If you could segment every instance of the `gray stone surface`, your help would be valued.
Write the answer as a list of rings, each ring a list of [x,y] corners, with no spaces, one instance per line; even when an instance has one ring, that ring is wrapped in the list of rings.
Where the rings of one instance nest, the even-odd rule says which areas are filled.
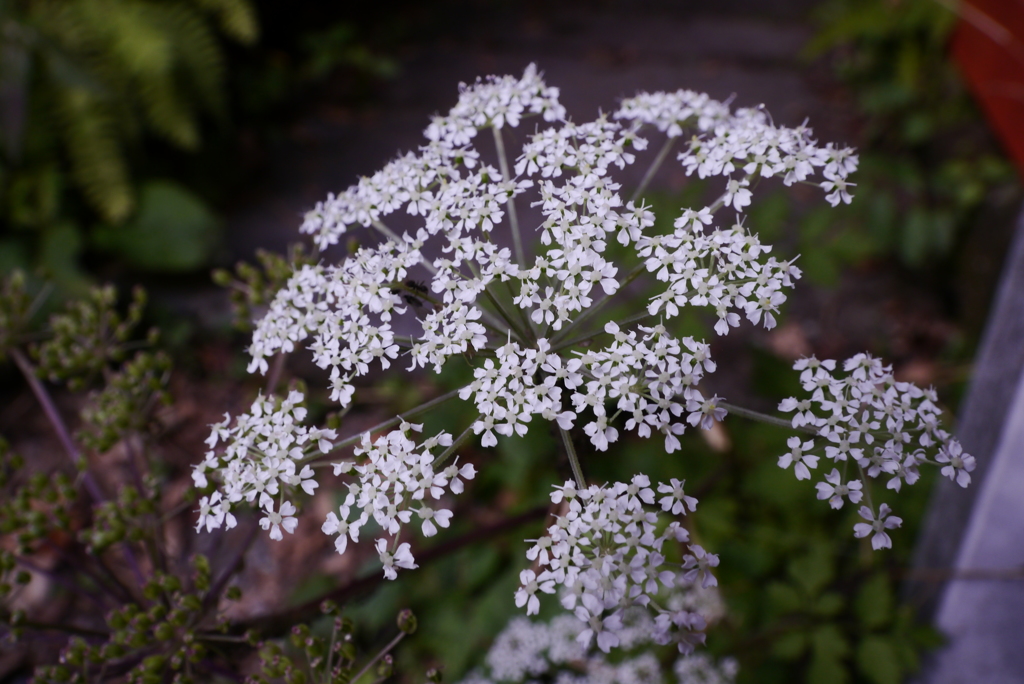
[[[952,577],[944,583],[919,582],[909,587],[910,596],[934,611],[934,624],[949,638],[948,645],[932,656],[920,681],[924,684],[1007,684],[1024,682],[1024,580],[1014,569],[1024,568],[1024,218],[1023,214],[977,359],[970,390],[965,401],[958,432],[965,448],[979,459],[973,486],[965,491],[946,481],[936,488],[916,559],[919,570],[952,568]]]
[[[962,405],[956,432],[966,451],[976,456],[977,462],[973,485],[966,490],[945,479],[936,486],[918,545],[914,567],[925,571],[950,568],[956,560],[974,507],[986,484],[1004,428],[1009,429],[1010,409],[1024,376],[1024,214],[1019,219],[1013,244],[1005,262],[1003,274],[976,358],[970,386]],[[945,584],[932,580],[907,583],[906,596],[927,615],[934,615]],[[1024,520],[1024,503],[1016,512],[1016,521]],[[1024,612],[1021,614],[1021,643],[1024,647]],[[1024,502],[1024,489],[1020,489],[1017,496]],[[1024,442],[1019,442],[1018,449],[1024,450]],[[995,567],[987,561],[983,567]],[[1019,681],[1024,682],[1024,671]]]
[[[967,684],[973,682],[992,684],[1024,683],[1024,582],[1018,577],[1011,579],[959,579],[949,582],[939,604],[935,625],[950,638],[949,646],[937,655],[929,684]],[[983,568],[1001,569],[1024,567],[1024,376],[1018,382],[1017,393],[1006,419],[1001,440],[991,460],[988,474],[978,495],[955,567],[960,572]]]

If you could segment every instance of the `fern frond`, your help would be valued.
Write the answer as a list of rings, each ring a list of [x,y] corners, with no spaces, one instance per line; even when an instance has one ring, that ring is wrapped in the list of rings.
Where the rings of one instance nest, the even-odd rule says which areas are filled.
[[[89,202],[103,218],[113,223],[123,222],[131,213],[134,207],[134,198],[116,127],[101,101],[91,92],[83,88],[55,88],[52,93],[61,135],[64,139],[70,163],[72,176]]]
[[[226,72],[223,56],[215,34],[207,20],[187,3],[180,2],[164,6],[161,10],[163,26],[175,44],[176,69],[178,81],[184,91],[197,100],[202,107],[214,113],[223,113],[225,106],[224,87]]]
[[[194,0],[195,4],[204,11],[215,15],[219,18],[221,29],[224,33],[242,44],[252,44],[258,38],[259,28],[254,9],[248,0]]]

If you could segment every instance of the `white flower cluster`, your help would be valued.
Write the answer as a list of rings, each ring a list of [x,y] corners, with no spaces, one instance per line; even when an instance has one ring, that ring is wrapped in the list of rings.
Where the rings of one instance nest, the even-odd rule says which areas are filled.
[[[812,438],[805,440],[795,436],[788,440],[790,451],[779,458],[779,467],[793,467],[797,479],[809,479],[822,456],[843,469],[843,475],[836,466],[816,485],[819,499],[828,500],[832,508],[841,508],[846,499],[855,504],[865,496],[865,479],[888,478],[887,488],[898,492],[904,483],[912,485],[920,478],[919,466],[923,464],[939,465],[943,475],[965,487],[969,485],[975,465],[974,457],[963,452],[960,443],[940,426],[941,411],[937,405],[938,397],[933,389],[924,390],[911,383],[896,381],[890,366],[884,366],[880,360],[862,352],[843,362],[844,377],[835,376],[837,362],[813,357],[800,359],[794,365],[804,389],[811,397],[803,399],[789,397],[780,403],[779,410],[793,413],[792,426],[812,433]],[[872,544],[875,549],[891,547],[891,541],[884,530],[898,527],[902,521],[891,514],[889,506],[883,503],[876,514],[870,506],[861,506],[860,515],[868,522],[855,525],[855,536],[864,537],[873,532]],[[856,467],[859,478],[848,478],[845,474],[851,462]],[[824,449],[812,454],[817,447],[813,434],[824,440]]]
[[[714,308],[718,318],[714,331],[725,336],[731,327],[737,327],[740,321],[739,309],[755,325],[763,320],[764,328],[773,329],[776,323],[774,315],[786,300],[782,287],[791,287],[802,272],[791,262],[780,262],[772,257],[763,262],[759,258],[771,250],[771,246],[762,244],[755,234],[751,236],[739,222],[729,229],[717,229],[706,234],[703,227],[711,221],[711,212],[705,209],[698,212],[687,210],[675,221],[675,231],[668,235],[645,236],[638,241],[638,255],[645,259],[646,268],[669,287],[652,299],[647,310],[653,315],[660,313],[668,318],[677,316],[681,308],[688,305]]]
[[[652,125],[672,139],[681,136],[688,127],[695,126],[698,131],[705,133],[721,123],[728,121],[730,116],[728,105],[711,99],[707,94],[686,90],[680,90],[673,93],[660,92],[656,93],[642,93],[633,98],[624,100],[615,116],[618,118]]]
[[[516,601],[534,614],[540,594],[564,590],[563,602],[585,626],[577,635],[606,651],[623,640],[625,609],[651,605],[656,640],[674,639],[687,648],[705,625],[699,612],[656,607],[652,597],[682,580],[712,585],[717,556],[691,544],[679,570],[669,570],[661,549],[665,542],[688,543],[687,531],[677,523],[658,528],[655,504],[675,516],[696,506],[677,481],[652,487],[645,476],[604,487],[587,487],[568,430],[581,430],[596,450],[605,450],[625,430],[664,439],[666,452],[675,452],[686,425],[710,429],[727,414],[720,398],[703,394],[698,385],[716,369],[706,342],[674,336],[666,327],[687,307],[702,307],[717,315],[716,334],[725,335],[744,320],[770,328],[800,273],[791,261],[777,260],[742,219],[757,180],[770,177],[819,185],[832,205],[847,201],[857,158],[850,149],[818,144],[807,127],[777,127],[762,109],[737,109],[692,91],[641,94],[588,124],[567,121],[557,94],[531,65],[521,77],[494,77],[461,87],[457,105],[427,127],[425,144],[308,212],[301,228],[323,251],[356,226],[376,230],[384,241],[355,251],[341,263],[299,267],[271,303],[252,336],[250,372],[267,372],[269,358],[307,343],[316,364],[330,374],[330,398],[344,409],[353,404],[356,378],[405,358],[410,368],[441,370],[453,356],[473,366],[473,380],[457,393],[480,413],[470,428],[488,448],[504,437],[523,436],[534,417],[558,425],[578,482],[555,492],[566,510],[527,556],[536,564],[524,573]],[[939,425],[934,394],[893,380],[890,371],[866,356],[847,361],[847,378],[833,378],[834,362],[806,360],[796,365],[811,399],[784,401],[780,409],[797,412],[792,424],[825,441],[824,458],[852,463],[866,474],[857,480],[834,468],[817,487],[834,508],[868,499],[855,533],[882,548],[899,519],[871,506],[864,479],[888,476],[890,489],[917,480],[917,465],[932,461],[965,487],[975,463]],[[335,466],[352,477],[344,503],[322,526],[342,553],[371,520],[390,537],[375,540],[387,578],[415,565],[409,542],[399,542],[399,532],[416,518],[427,537],[448,524],[451,512],[435,504],[446,492],[459,493],[474,467],[442,466],[453,450],[447,432],[417,443],[418,426],[407,424],[375,439],[364,434],[354,461]],[[231,504],[244,499],[264,508],[263,524],[276,539],[295,526],[294,505],[282,497],[286,486],[313,490],[311,443],[329,451],[333,433],[298,427],[300,411],[291,397],[278,407],[261,398],[233,429],[215,425],[211,444],[229,442],[224,455],[211,454],[195,471],[197,485],[214,469],[225,486],[201,502],[199,527],[232,526]],[[660,230],[644,201],[625,201],[613,176],[649,147],[642,133],[653,128],[668,136],[655,166],[677,145],[686,145],[676,158],[689,175],[721,177],[725,190],[710,206],[681,208],[670,230]],[[600,319],[597,312],[641,275],[650,280],[655,292],[636,315],[618,323]],[[809,480],[821,457],[812,439],[794,437],[780,465]],[[530,116],[544,120],[509,164],[501,132]],[[473,142],[486,127],[493,133],[497,164],[487,164]],[[539,224],[521,226],[516,206],[525,199],[541,212]],[[399,236],[384,221],[403,211],[415,227]],[[716,213],[727,207],[741,216],[724,225]],[[611,239],[627,263],[612,263]],[[528,258],[523,238],[540,238]]]
[[[526,556],[541,573],[528,569],[520,573],[521,586],[515,593],[516,606],[527,608],[527,615],[538,613],[540,605],[538,593],[554,594],[562,586],[561,604],[585,626],[576,637],[581,646],[589,647],[593,641],[604,652],[622,644],[625,610],[633,606],[647,607],[656,613],[650,635],[657,644],[677,642],[681,652],[691,651],[694,643],[702,643],[706,619],[700,614],[682,606],[672,610],[660,607],[655,599],[678,582],[699,583],[705,589],[718,585],[710,570],[718,565],[718,557],[691,543],[683,560],[683,575],[673,570],[662,551],[666,541],[689,542],[689,532],[676,520],[657,533],[658,514],[644,506],[658,507],[677,516],[696,509],[697,500],[685,494],[682,481],[658,484],[659,500],[646,475],[636,475],[629,484],[619,482],[605,487],[594,485],[579,491],[571,480],[554,490],[551,499],[568,510],[549,527],[546,536],[534,541]]]
[[[602,654],[590,651],[580,644],[578,638],[586,626],[569,616],[559,616],[547,623],[535,622],[523,617],[513,618],[495,640],[485,658],[486,670],[472,673],[461,684],[528,683],[550,681],[559,684],[658,684],[666,681],[662,666],[653,652],[643,650],[655,643],[655,624],[646,611],[632,609],[625,612],[625,625],[621,631],[621,648],[633,654],[612,664]],[[684,684],[732,684],[738,670],[737,662],[729,657],[717,663],[704,652],[680,656],[672,665],[673,677],[666,680]],[[701,596],[701,603],[720,603],[715,590],[689,589],[672,597]]]
[[[437,458],[431,451],[439,447],[450,447],[453,441],[450,434],[442,432],[417,444],[411,437],[412,433],[422,431],[422,425],[403,422],[399,428],[372,440],[369,433],[363,434],[361,444],[354,450],[355,456],[364,462],[345,461],[334,464],[334,475],[349,474],[356,476],[357,481],[347,485],[348,492],[337,514],[330,511],[321,529],[326,535],[337,535],[335,546],[339,554],[345,553],[349,539],[357,543],[360,529],[372,518],[382,531],[394,538],[390,547],[386,538],[377,538],[375,546],[383,565],[385,578],[393,580],[397,575],[396,568],[412,569],[417,567],[408,542],[398,543],[402,525],[411,523],[414,512],[420,522],[422,533],[428,537],[437,535],[437,527],[448,528],[452,511],[430,504],[443,496],[446,488],[454,495],[464,491],[463,479],[474,479],[475,470],[472,464],[450,466],[437,473],[433,467]]]
[[[519,270],[520,290],[514,301],[520,308],[532,310],[530,317],[535,324],[559,331],[577,313],[591,306],[594,286],[599,285],[606,296],[618,291],[617,268],[604,258],[608,236],[615,234],[623,246],[637,240],[644,230],[653,225],[653,214],[645,208],[623,201],[618,192],[620,185],[609,179],[609,167],[623,168],[635,160],[633,152],[645,149],[646,141],[636,135],[635,129],[623,129],[621,125],[603,116],[593,123],[579,125],[567,122],[557,129],[548,129],[533,135],[516,164],[516,172],[540,176],[538,202],[545,220],[539,227],[541,244],[547,247],[536,257],[532,267]]]
[[[625,333],[613,321],[605,324],[605,332],[614,338],[608,347],[597,351],[575,352],[575,357],[565,361],[551,350],[550,341],[540,338],[535,349],[524,349],[512,341],[495,350],[496,361],[489,358],[474,371],[475,380],[460,391],[460,398],[474,402],[482,417],[473,424],[475,434],[483,434],[482,445],[488,447],[498,444],[496,434],[523,436],[533,415],[557,422],[562,429],[571,429],[576,418],[588,411],[594,418],[582,428],[597,449],[603,451],[618,438],[618,430],[609,424],[606,403],[615,401],[615,408],[629,417],[624,427],[647,439],[654,432],[664,434],[666,451],[670,454],[679,448],[679,438],[688,423],[707,429],[725,416],[725,410],[717,405],[717,396],[706,400],[696,388],[704,373],[716,370],[707,345],[687,337],[681,341],[668,334],[664,326],[644,327]],[[561,400],[563,386],[571,392],[572,411],[564,410]]]
[[[232,505],[244,500],[257,505],[264,514],[259,523],[276,540],[282,539],[282,528],[292,534],[297,523],[295,505],[285,497],[289,490],[299,488],[311,495],[319,485],[309,464],[299,467],[306,457],[315,452],[328,453],[333,447],[331,440],[336,438],[335,431],[300,425],[307,413],[302,404],[305,396],[293,390],[284,400],[258,396],[247,413],[238,417],[231,428],[231,417],[226,414],[223,422],[214,425],[206,443],[210,448],[202,462],[193,467],[192,477],[197,488],[206,488],[209,484],[207,473],[212,473],[222,487],[201,499],[197,529],[213,530],[223,525],[230,529],[237,523],[230,511]],[[219,442],[225,446],[221,452],[215,449]]]
[[[687,150],[677,156],[689,175],[695,172],[701,178],[722,175],[728,177],[726,205],[732,204],[738,212],[750,203],[749,183],[752,178],[781,176],[786,187],[806,180],[820,167],[825,180],[817,184],[829,193],[825,198],[833,206],[852,201],[848,188],[854,186],[847,179],[857,168],[858,158],[851,148],[840,148],[830,143],[821,148],[813,139],[811,130],[805,125],[793,128],[775,126],[764,108],[742,108],[731,114],[726,105],[712,100],[706,95],[687,91],[672,93],[641,94],[624,102],[615,117],[654,125],[671,138],[681,136],[686,125],[694,125],[703,135],[694,136],[689,142]],[[731,176],[741,170],[746,176],[737,180]]]
[[[268,312],[254,332],[250,353],[249,372],[265,372],[268,366],[266,358],[276,353],[293,351],[295,344],[313,333],[315,338],[310,345],[315,363],[322,368],[329,369],[332,388],[331,398],[343,405],[350,404],[354,390],[351,380],[368,372],[372,361],[387,369],[399,351],[391,325],[392,314],[406,311],[403,298],[391,288],[391,284],[404,281],[410,267],[422,261],[415,243],[388,241],[375,248],[363,248],[339,267],[305,266],[296,273],[275,297]]]

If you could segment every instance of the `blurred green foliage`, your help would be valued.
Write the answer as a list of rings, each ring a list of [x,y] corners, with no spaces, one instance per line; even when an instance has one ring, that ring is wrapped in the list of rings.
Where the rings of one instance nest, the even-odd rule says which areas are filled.
[[[6,261],[46,266],[66,285],[83,279],[74,277],[87,226],[100,223],[101,238],[93,246],[113,251],[133,265],[154,270],[186,270],[200,265],[210,254],[211,237],[195,241],[190,254],[182,254],[180,244],[198,230],[215,237],[216,222],[196,214],[209,213],[200,199],[181,186],[168,181],[139,187],[144,140],[154,138],[179,151],[194,152],[202,146],[202,117],[223,119],[227,115],[225,60],[219,35],[250,45],[257,37],[256,17],[248,0],[6,0],[0,4],[0,38],[3,123],[0,165],[0,220],[4,225],[2,249]],[[180,248],[154,252],[153,241]],[[62,246],[55,255],[47,246],[53,242]]]
[[[272,3],[249,0],[0,0],[0,272],[41,268],[64,294],[83,294],[95,272],[186,273],[208,266],[220,248],[221,206],[254,169],[239,155],[284,122],[302,93],[343,68],[375,80],[394,73],[394,62],[375,56],[359,39],[343,8],[331,12],[326,21],[295,21],[272,27],[273,41],[259,45],[259,12],[275,10]]]
[[[830,0],[815,11],[819,32],[806,49],[810,57],[824,56],[854,98],[862,134],[858,142],[862,165],[856,176],[856,202],[831,213],[828,224],[816,211],[804,220],[804,230],[811,241],[834,225],[828,251],[841,262],[857,261],[868,254],[892,254],[911,268],[946,259],[987,206],[1011,204],[1020,197],[1018,178],[987,128],[982,115],[967,92],[947,48],[957,18],[954,12],[935,0]],[[816,263],[807,270],[827,281],[834,278],[834,268]]]

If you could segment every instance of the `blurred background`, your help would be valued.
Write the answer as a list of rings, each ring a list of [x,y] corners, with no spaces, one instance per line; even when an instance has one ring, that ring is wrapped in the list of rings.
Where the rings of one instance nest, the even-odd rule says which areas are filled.
[[[735,402],[771,412],[779,399],[797,392],[789,365],[803,354],[840,359],[866,349],[894,364],[898,379],[936,386],[951,418],[957,412],[1020,208],[1024,71],[1020,10],[1012,2],[965,5],[936,0],[622,1],[297,3],[274,0],[0,0],[0,273],[18,268],[57,285],[54,301],[81,294],[91,283],[144,284],[154,296],[149,315],[175,357],[179,418],[196,424],[175,437],[180,453],[170,471],[187,481],[189,457],[199,458],[206,424],[251,402],[258,386],[244,374],[245,331],[233,328],[229,292],[211,283],[210,272],[298,242],[300,215],[317,201],[419,144],[429,116],[455,104],[458,83],[489,74],[517,74],[535,62],[576,121],[585,121],[641,90],[694,89],[743,107],[763,104],[780,125],[810,124],[819,140],[856,146],[862,156],[854,203],[834,210],[809,193],[768,189],[751,210],[751,227],[787,258],[798,255],[805,274],[773,332],[750,331],[713,342],[720,369],[713,389]],[[810,485],[775,467],[787,431],[732,423],[709,438],[687,435],[684,470],[655,444],[631,443],[589,466],[597,478],[622,479],[641,469],[653,478],[686,477],[702,502],[696,522],[701,543],[718,552],[727,616],[708,636],[711,653],[739,657],[742,682],[902,682],[940,640],[916,606],[898,600],[929,495],[929,480],[901,494],[898,511],[905,521],[890,554],[870,554],[848,534],[853,512],[823,510]],[[524,558],[521,540],[539,535],[549,485],[563,477],[555,440],[535,429],[527,438],[467,458],[487,467],[426,567],[352,601],[345,611],[382,639],[398,608],[413,606],[423,628],[395,657],[412,682],[430,664],[444,664],[450,682],[473,666],[515,610],[511,599]],[[279,616],[356,580],[374,561],[365,555],[334,556],[317,530],[324,511],[309,507],[309,536],[257,547],[243,620]],[[363,395],[371,399],[347,424],[346,434],[464,380],[452,375],[371,378]],[[664,219],[703,196],[702,184],[667,164],[647,195]],[[10,437],[35,438],[13,398],[0,413],[0,428]],[[320,389],[324,382],[298,353],[286,371]],[[688,334],[715,337],[702,318],[686,319]],[[489,524],[494,531],[485,546],[466,536]],[[439,429],[465,418],[438,414],[427,425]],[[330,408],[314,396],[314,418]]]

